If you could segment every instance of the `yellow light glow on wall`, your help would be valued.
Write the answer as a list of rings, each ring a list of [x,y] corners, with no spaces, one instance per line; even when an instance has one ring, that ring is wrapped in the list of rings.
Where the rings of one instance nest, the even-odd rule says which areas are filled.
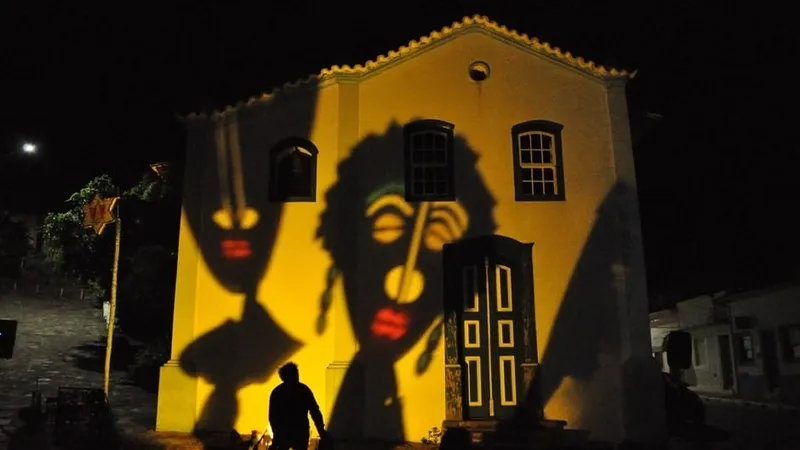
[[[244,431],[265,429],[268,393],[278,382],[276,368],[289,359],[299,364],[301,379],[312,388],[333,431],[372,437],[418,440],[444,418],[441,253],[444,244],[468,237],[496,234],[535,244],[533,269],[539,354],[553,369],[546,387],[548,415],[569,421],[572,427],[596,422],[588,395],[619,393],[619,374],[608,368],[621,365],[617,301],[611,266],[620,258],[616,211],[605,206],[616,193],[615,151],[607,86],[597,80],[535,56],[486,33],[467,33],[357,83],[310,83],[241,110],[189,126],[189,154],[176,299],[173,360],[162,372],[158,423]],[[511,127],[537,117],[563,124],[566,202],[515,202]],[[454,147],[457,201],[411,202],[404,199],[404,126],[421,117],[442,120],[455,125]],[[289,137],[308,140],[317,150],[315,198],[287,203],[268,201],[271,147]],[[478,58],[492,66],[491,76],[479,86],[469,78],[465,68]],[[622,426],[617,417],[606,413],[608,434],[618,434]],[[173,390],[188,393],[182,399],[164,394]],[[620,407],[610,399],[603,408]],[[189,376],[170,375],[177,368]]]

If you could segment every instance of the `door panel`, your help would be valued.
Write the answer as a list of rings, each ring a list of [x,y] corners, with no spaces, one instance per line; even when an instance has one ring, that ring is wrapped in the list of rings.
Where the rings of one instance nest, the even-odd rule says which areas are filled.
[[[517,380],[518,351],[516,344],[522,341],[516,334],[521,327],[515,326],[518,321],[518,316],[514,307],[513,282],[514,274],[511,267],[500,263],[496,258],[487,258],[485,263],[488,275],[489,308],[490,312],[487,318],[489,328],[494,338],[490,344],[492,370],[491,371],[492,380],[493,406],[492,416],[499,418],[511,417],[517,405]]]
[[[491,399],[490,390],[491,384],[488,364],[489,358],[489,331],[486,325],[487,303],[486,290],[481,286],[486,286],[486,279],[483,265],[476,262],[463,265],[461,273],[463,303],[464,307],[460,327],[462,331],[461,344],[463,361],[462,366],[464,382],[464,395],[467,406],[471,414],[488,418],[491,414]]]
[[[497,383],[499,387],[499,407],[496,415],[502,417],[507,415],[506,408],[517,406],[517,394],[516,359],[514,355],[498,356],[499,376]]]

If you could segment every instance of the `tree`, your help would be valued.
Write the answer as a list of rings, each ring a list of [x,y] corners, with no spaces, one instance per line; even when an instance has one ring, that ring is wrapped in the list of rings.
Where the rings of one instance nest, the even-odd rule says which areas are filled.
[[[42,226],[43,248],[46,260],[55,269],[62,274],[75,277],[80,280],[101,282],[110,280],[109,268],[111,263],[113,239],[110,243],[101,236],[97,236],[94,231],[85,229],[83,225],[83,206],[91,201],[95,195],[110,196],[117,192],[117,188],[110,176],[103,174],[93,179],[78,191],[70,195],[65,202],[67,206],[66,211],[47,213]]]
[[[159,171],[159,177],[150,172],[145,174],[141,181],[123,195],[123,230],[122,259],[120,263],[120,280],[117,309],[119,317],[119,323],[126,335],[145,343],[145,347],[138,351],[130,371],[138,385],[152,390],[157,388],[159,367],[169,358],[173,312],[178,240],[181,206],[180,189],[180,179],[165,171]]]
[[[29,237],[28,232],[24,224],[16,220],[8,213],[0,212],[0,277],[7,276],[16,277],[19,272],[21,258],[28,254],[30,248]]]
[[[117,212],[122,222],[121,248],[120,252],[117,315],[121,331],[127,336],[146,345],[146,349],[137,356],[140,365],[153,365],[168,352],[171,330],[181,202],[178,178],[170,176],[168,172],[162,171],[157,175],[148,171],[136,185],[121,193]],[[66,211],[49,213],[45,219],[42,231],[47,260],[62,272],[76,277],[86,282],[95,282],[104,288],[110,285],[114,238],[113,230],[98,237],[94,231],[83,228],[83,208],[97,193],[107,197],[116,195],[118,188],[109,176],[101,174],[68,198]]]
[[[180,213],[180,191],[176,188],[174,179],[167,176],[157,176],[151,172],[145,174],[140,182],[123,195],[123,230],[122,259],[120,263],[120,280],[118,309],[121,325],[129,337],[149,343],[161,339],[168,339],[171,333]]]
[[[20,257],[26,255],[30,249],[29,238],[28,232],[24,224],[16,220],[8,213],[0,212],[0,257],[6,258],[9,257]]]

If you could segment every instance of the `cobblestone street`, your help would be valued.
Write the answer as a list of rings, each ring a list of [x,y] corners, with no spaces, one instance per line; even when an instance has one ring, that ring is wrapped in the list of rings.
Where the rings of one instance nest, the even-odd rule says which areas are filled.
[[[18,417],[18,410],[31,404],[31,391],[36,389],[37,377],[43,398],[54,397],[59,386],[102,388],[103,379],[102,372],[96,369],[102,367],[102,359],[98,360],[98,355],[102,355],[105,329],[102,311],[86,300],[30,295],[21,295],[15,292],[0,292],[0,317],[19,320],[16,344],[13,359],[0,361],[0,450],[4,450],[22,423]],[[155,420],[156,396],[128,383],[125,372],[114,371],[111,378],[110,402],[120,428],[132,432],[152,428]]]

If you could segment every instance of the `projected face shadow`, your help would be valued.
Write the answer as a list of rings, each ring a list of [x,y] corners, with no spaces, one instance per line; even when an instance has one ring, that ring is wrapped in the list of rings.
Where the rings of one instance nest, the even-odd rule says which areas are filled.
[[[405,201],[402,193],[391,192],[392,185],[388,190],[377,191],[377,198],[369,197],[365,215],[366,225],[372,227],[371,236],[374,242],[368,244],[376,263],[363,268],[359,273],[367,275],[360,283],[368,292],[385,294],[377,295],[366,304],[355,304],[355,299],[349,302],[351,306],[370,317],[369,328],[364,327],[366,320],[356,332],[359,341],[367,351],[378,351],[385,355],[403,353],[418,340],[420,334],[431,324],[437,311],[429,306],[438,283],[436,275],[438,256],[444,244],[460,239],[468,227],[469,217],[461,204],[457,202],[424,202],[412,204]],[[359,279],[344,276],[345,291],[354,292]]]
[[[330,429],[334,435],[344,437],[361,437],[365,427],[375,434],[399,440],[405,439],[401,402],[397,395],[397,382],[394,364],[431,329],[425,350],[417,357],[416,374],[425,372],[439,343],[442,287],[441,251],[443,244],[467,237],[493,233],[496,228],[492,213],[494,201],[476,169],[476,156],[463,139],[456,138],[454,144],[454,162],[458,170],[459,202],[409,202],[405,200],[403,145],[403,127],[393,123],[384,135],[365,138],[338,167],[338,180],[326,194],[327,207],[322,216],[318,234],[333,261],[332,276],[341,276],[352,326],[360,347],[342,383],[330,419]],[[326,292],[323,296],[321,316],[326,316],[330,295]]]
[[[244,295],[244,304],[240,320],[229,320],[197,338],[180,354],[180,365],[185,372],[194,377],[202,377],[214,386],[194,430],[231,430],[238,415],[237,391],[246,385],[265,381],[277,370],[277,366],[301,346],[281,329],[261,303],[265,301],[281,301],[281,299],[257,299],[256,294],[259,283],[266,276],[275,241],[280,227],[283,203],[269,201],[269,163],[270,147],[277,145],[288,137],[308,140],[313,126],[317,94],[317,83],[307,83],[275,95],[266,102],[253,104],[218,119],[189,124],[189,154],[187,158],[184,203],[184,212],[206,264],[218,283],[230,292]]]

